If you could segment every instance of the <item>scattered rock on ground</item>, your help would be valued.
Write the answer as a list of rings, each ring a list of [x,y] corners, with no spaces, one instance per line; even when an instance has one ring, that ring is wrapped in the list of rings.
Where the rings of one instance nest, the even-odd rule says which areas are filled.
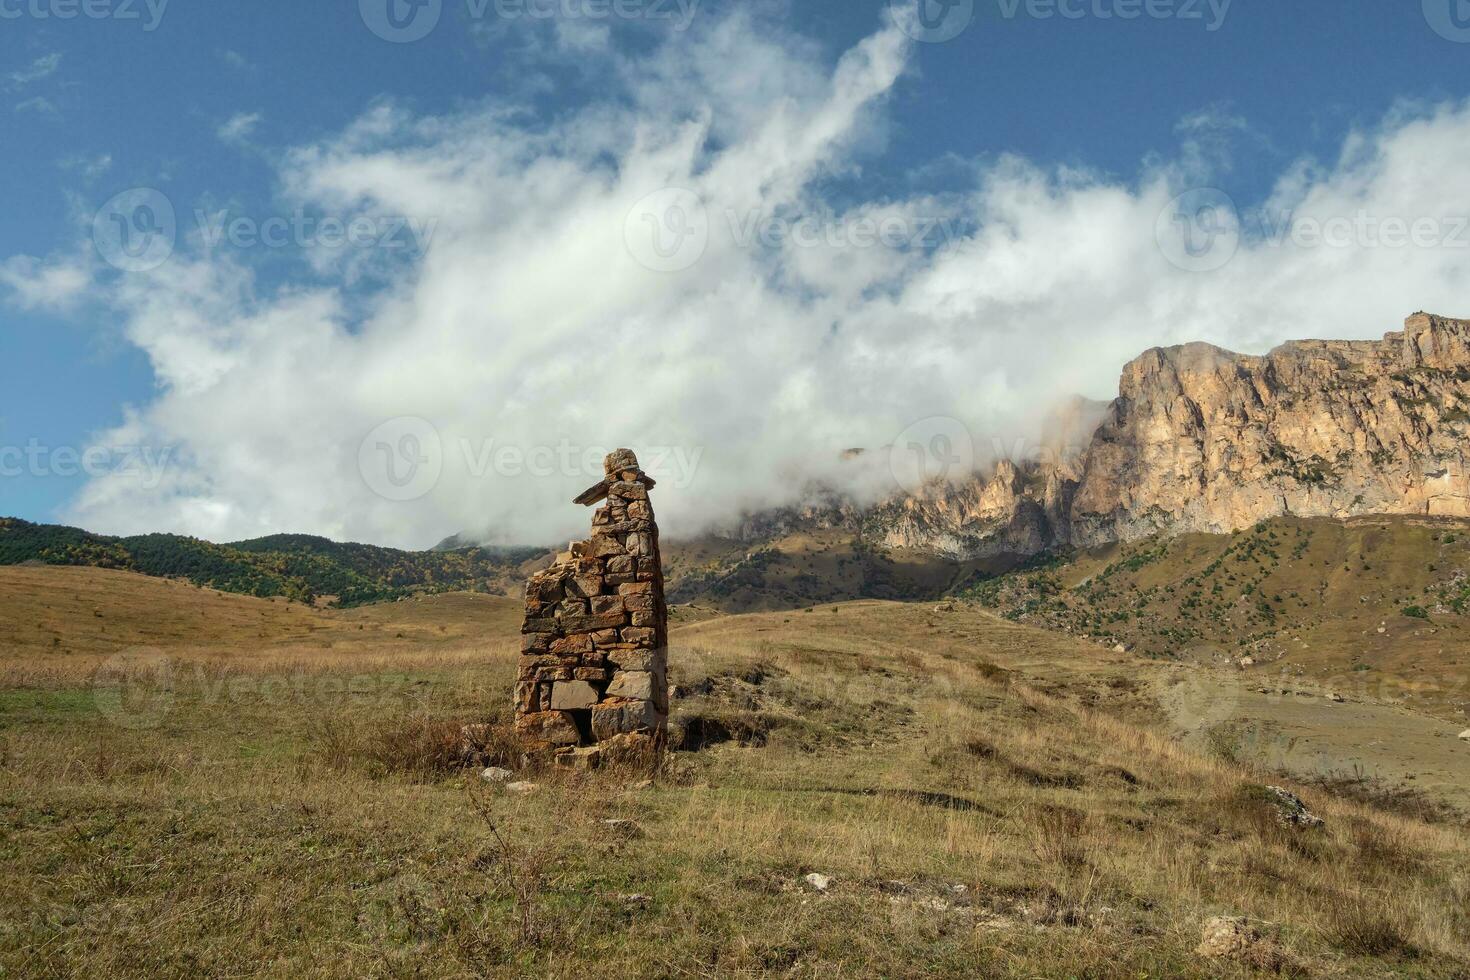
[[[1278,817],[1282,823],[1291,826],[1312,828],[1322,826],[1324,821],[1309,811],[1303,801],[1295,794],[1283,788],[1275,786],[1267,786],[1267,792],[1276,808]]]
[[[1470,728],[1465,731],[1460,733],[1459,737],[1461,740],[1470,741]]]
[[[829,876],[814,872],[806,875],[804,879],[807,884],[815,890],[819,892],[826,892],[831,886],[833,879]]]
[[[1200,944],[1195,951],[1205,958],[1234,960],[1263,970],[1279,971],[1285,962],[1285,955],[1274,942],[1265,938],[1244,918],[1222,916],[1211,918],[1205,923]]]
[[[513,778],[514,774],[511,770],[499,767],[487,767],[481,773],[481,778],[490,782],[504,783],[509,781]]]
[[[954,602],[950,601],[945,601],[938,604],[934,607],[934,612],[945,613],[955,612],[957,608]]]
[[[505,784],[506,790],[515,793],[525,795],[536,792],[540,788],[538,783],[526,781],[519,781]]]

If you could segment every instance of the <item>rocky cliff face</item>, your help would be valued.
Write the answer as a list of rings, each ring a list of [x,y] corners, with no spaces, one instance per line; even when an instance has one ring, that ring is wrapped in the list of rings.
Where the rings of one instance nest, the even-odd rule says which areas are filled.
[[[1369,513],[1470,516],[1470,322],[1417,313],[1381,342],[1298,341],[1286,344],[1262,357],[1242,356],[1201,344],[1150,351],[1124,368],[1119,397],[1093,438],[1070,511],[1070,543],[1085,546],[1168,531],[1229,532],[1275,516],[1345,517]]]
[[[1083,401],[1074,402],[1054,419],[1043,462],[1000,461],[992,473],[859,509],[832,492],[805,506],[745,519],[739,536],[759,539],[804,527],[847,528],[874,544],[920,550],[961,559],[1034,554],[1054,547],[1087,547],[1159,533],[1230,532],[1274,516],[1346,517],[1371,513],[1470,516],[1470,322],[1419,313],[1380,342],[1296,341],[1261,356],[1240,355],[1202,343],[1148,351],[1124,368],[1118,397],[1100,413]]]

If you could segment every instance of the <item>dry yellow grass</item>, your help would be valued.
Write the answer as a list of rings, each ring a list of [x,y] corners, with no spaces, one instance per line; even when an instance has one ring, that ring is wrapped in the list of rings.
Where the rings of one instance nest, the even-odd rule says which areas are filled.
[[[11,680],[0,693],[0,806],[3,810],[0,965],[8,975],[571,976],[593,971],[619,976],[1242,976],[1255,967],[1196,955],[1202,922],[1217,914],[1249,916],[1280,952],[1283,970],[1330,976],[1463,976],[1470,967],[1470,848],[1463,825],[1425,823],[1295,787],[1327,826],[1313,831],[1282,826],[1259,790],[1266,776],[1197,754],[1151,727],[1143,663],[979,613],[874,602],[676,624],[671,655],[680,724],[719,744],[675,756],[647,789],[637,773],[530,774],[542,788],[525,797],[496,790],[472,772],[414,770],[371,748],[387,739],[408,745],[431,725],[504,720],[516,643],[513,606],[445,597],[347,613],[269,609],[335,640],[331,647],[232,635],[219,623],[204,656],[189,634],[157,641],[136,686],[115,663],[94,683],[82,665],[106,660],[100,640],[35,672],[29,646],[0,650]],[[825,894],[803,882],[812,871],[833,877]],[[149,617],[133,591],[132,614]]]

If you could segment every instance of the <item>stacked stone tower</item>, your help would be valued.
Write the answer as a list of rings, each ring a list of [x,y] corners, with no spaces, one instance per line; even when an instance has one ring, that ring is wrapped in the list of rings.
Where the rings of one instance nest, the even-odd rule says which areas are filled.
[[[666,652],[667,618],[657,529],[648,493],[656,481],[644,474],[633,451],[621,449],[605,457],[605,478],[574,500],[585,506],[603,503],[594,513],[590,539],[574,543],[552,566],[536,574],[526,587],[526,608],[515,697],[516,731],[527,751],[554,754],[560,763],[594,767],[603,757],[651,752],[663,743],[668,709]]]

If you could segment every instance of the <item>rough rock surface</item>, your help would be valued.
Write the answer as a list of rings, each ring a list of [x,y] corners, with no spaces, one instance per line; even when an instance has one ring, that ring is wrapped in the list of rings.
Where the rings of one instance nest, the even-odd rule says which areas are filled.
[[[1285,961],[1283,953],[1274,942],[1266,938],[1244,918],[1222,917],[1209,918],[1202,931],[1201,942],[1196,951],[1202,957],[1235,961],[1270,972],[1279,972]]]
[[[644,743],[651,749],[664,737],[668,708],[666,653],[667,615],[657,529],[648,493],[655,483],[641,471],[635,455],[625,448],[609,455],[604,462],[605,478],[576,498],[581,505],[603,504],[594,513],[591,538],[571,544],[569,550],[528,582],[515,699],[516,731],[528,751],[554,753],[561,764],[576,768],[594,768],[607,754],[590,748],[596,743],[616,742],[616,752],[626,757]]]

